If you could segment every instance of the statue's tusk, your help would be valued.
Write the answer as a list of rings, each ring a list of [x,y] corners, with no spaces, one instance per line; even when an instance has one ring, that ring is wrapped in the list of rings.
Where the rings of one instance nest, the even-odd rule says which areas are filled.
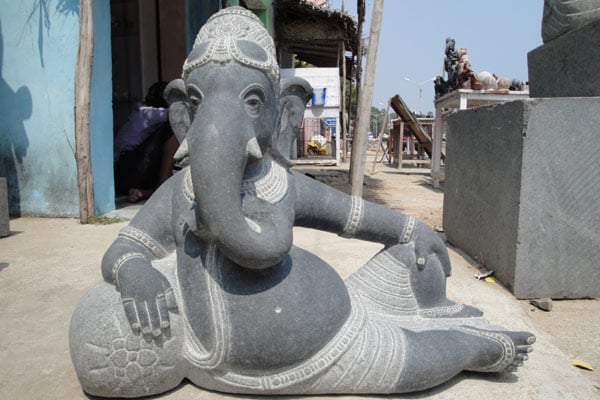
[[[263,158],[263,154],[261,150],[260,146],[256,138],[254,137],[248,141],[246,148],[246,151],[248,158],[252,158],[258,160]]]
[[[187,139],[186,137],[181,143],[174,155],[174,159],[179,162],[180,161],[181,161],[189,155],[189,151]]]

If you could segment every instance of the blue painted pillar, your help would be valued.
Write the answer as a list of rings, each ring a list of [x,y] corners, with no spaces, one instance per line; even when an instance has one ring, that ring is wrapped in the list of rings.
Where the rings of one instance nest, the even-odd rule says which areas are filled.
[[[115,199],[113,165],[113,129],[112,88],[112,63],[111,46],[110,1],[94,0],[94,56],[92,72],[90,118],[90,140],[92,167],[92,171],[94,178],[94,193],[96,213],[101,214],[115,209]]]

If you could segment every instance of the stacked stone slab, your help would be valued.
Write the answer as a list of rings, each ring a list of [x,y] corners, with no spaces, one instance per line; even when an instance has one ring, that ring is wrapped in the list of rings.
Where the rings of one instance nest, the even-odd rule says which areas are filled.
[[[600,75],[596,70],[600,62],[600,21],[596,21],[568,33],[531,51],[528,58],[531,99],[457,112],[449,117],[444,209],[444,226],[448,240],[495,271],[495,276],[519,298],[571,298],[600,297],[600,127]]]

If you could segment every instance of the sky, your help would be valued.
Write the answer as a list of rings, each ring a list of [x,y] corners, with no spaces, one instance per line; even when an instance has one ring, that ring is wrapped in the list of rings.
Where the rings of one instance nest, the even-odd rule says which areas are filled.
[[[378,50],[374,94],[372,105],[383,110],[389,98],[398,93],[412,110],[426,112],[433,111],[434,88],[430,79],[442,73],[446,37],[455,38],[457,49],[463,47],[467,49],[470,62],[475,72],[489,71],[500,77],[516,78],[522,81],[528,81],[527,62],[527,53],[542,44],[541,27],[543,0],[385,0]],[[356,18],[356,0],[329,0],[330,8],[340,10],[343,2],[347,13]],[[363,36],[368,36],[374,0],[366,0],[366,14]],[[419,102],[419,88],[422,88],[422,96]]]

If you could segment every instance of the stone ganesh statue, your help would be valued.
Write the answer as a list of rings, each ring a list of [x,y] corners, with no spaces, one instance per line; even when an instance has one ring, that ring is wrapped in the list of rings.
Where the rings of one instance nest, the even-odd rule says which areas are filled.
[[[312,89],[304,80],[294,78],[280,83],[273,42],[255,15],[240,8],[228,8],[212,16],[200,32],[183,68],[183,78],[170,83],[166,91],[172,124],[183,143],[177,156],[186,158],[189,165],[160,187],[107,251],[101,264],[105,282],[88,292],[74,312],[70,329],[71,356],[83,390],[91,395],[111,397],[137,397],[169,391],[186,378],[202,388],[226,392],[252,394],[391,393],[420,390],[439,385],[464,370],[490,372],[513,371],[525,361],[535,338],[529,333],[503,331],[489,326],[477,309],[447,300],[444,285],[451,268],[446,248],[434,232],[412,218],[355,197],[350,197],[290,169],[286,157]],[[344,282],[326,262],[292,244],[292,226],[304,226],[384,244],[384,249]]]

